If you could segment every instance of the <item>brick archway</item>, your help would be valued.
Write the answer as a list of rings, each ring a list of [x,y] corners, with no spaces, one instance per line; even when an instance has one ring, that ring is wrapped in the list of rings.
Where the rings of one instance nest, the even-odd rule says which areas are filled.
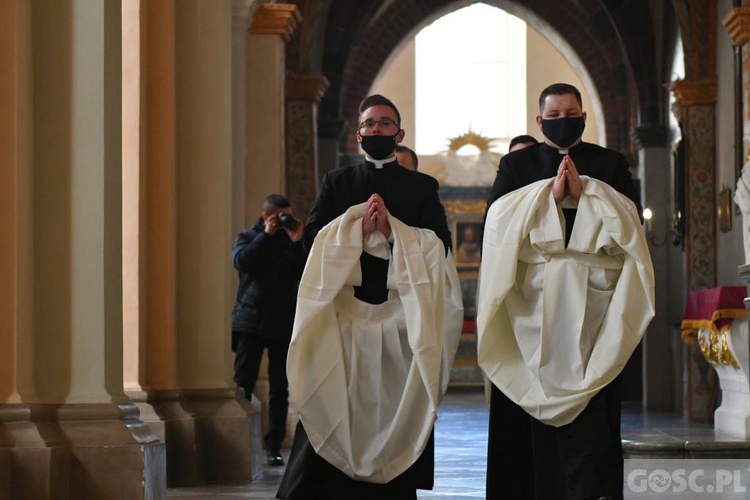
[[[647,4],[631,5],[628,9],[613,7],[609,11],[600,0],[547,2],[542,0],[523,2],[515,0],[496,0],[486,2],[503,8],[540,30],[553,30],[557,38],[564,40],[580,61],[602,104],[607,146],[631,153],[631,132],[638,123],[664,124],[663,94],[657,72],[657,57],[652,30],[644,30],[642,26],[651,24],[651,13]],[[323,59],[323,72],[332,84],[321,106],[321,119],[344,119],[349,122],[342,148],[345,153],[356,153],[357,147],[354,135],[359,101],[368,91],[383,65],[402,42],[427,22],[471,3],[459,0],[407,1],[392,2],[383,12],[377,12],[379,2],[341,1],[333,0],[326,28],[326,47]]]

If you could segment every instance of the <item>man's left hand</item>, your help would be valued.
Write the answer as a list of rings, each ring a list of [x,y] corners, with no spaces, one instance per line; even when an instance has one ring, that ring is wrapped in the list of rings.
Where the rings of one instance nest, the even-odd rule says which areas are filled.
[[[289,236],[292,241],[296,242],[300,241],[303,235],[303,231],[305,226],[304,222],[298,218],[292,215],[292,216],[296,222],[296,225],[294,229],[291,229],[285,226],[282,226]]]

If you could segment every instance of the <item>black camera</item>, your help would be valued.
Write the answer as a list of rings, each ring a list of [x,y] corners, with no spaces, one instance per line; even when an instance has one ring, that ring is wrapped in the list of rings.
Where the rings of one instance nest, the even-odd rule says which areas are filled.
[[[297,226],[297,222],[295,218],[289,214],[280,211],[277,215],[280,225],[283,227],[289,228],[291,231],[295,230]]]

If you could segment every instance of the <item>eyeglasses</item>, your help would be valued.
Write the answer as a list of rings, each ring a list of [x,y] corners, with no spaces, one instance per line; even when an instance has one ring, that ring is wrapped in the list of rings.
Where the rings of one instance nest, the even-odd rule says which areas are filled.
[[[388,118],[384,118],[379,120],[371,120],[369,119],[363,122],[359,126],[359,130],[370,130],[374,129],[377,124],[382,128],[399,127],[394,120]]]

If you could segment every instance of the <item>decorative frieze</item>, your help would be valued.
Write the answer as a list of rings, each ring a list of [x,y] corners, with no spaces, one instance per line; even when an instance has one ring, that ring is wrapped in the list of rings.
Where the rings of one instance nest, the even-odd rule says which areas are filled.
[[[718,83],[716,78],[699,80],[677,80],[671,83],[669,88],[673,93],[678,103],[684,107],[700,105],[711,105],[716,104],[718,93]]]
[[[285,96],[288,101],[312,101],[319,104],[322,97],[329,86],[329,82],[323,75],[301,74],[290,74],[286,76],[285,87]]]
[[[750,40],[750,7],[740,7],[732,9],[721,22],[725,26],[734,46],[742,46]]]
[[[253,15],[253,20],[248,32],[251,34],[277,34],[281,36],[285,42],[288,42],[293,32],[302,20],[302,16],[296,5],[292,4],[259,4]]]

